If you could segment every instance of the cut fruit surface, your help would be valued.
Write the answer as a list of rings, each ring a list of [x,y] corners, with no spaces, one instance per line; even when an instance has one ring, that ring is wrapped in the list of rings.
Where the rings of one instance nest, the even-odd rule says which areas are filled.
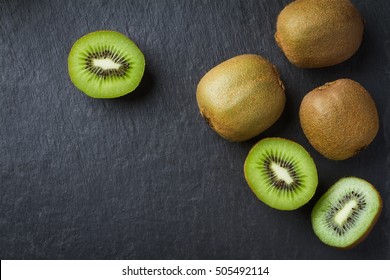
[[[248,184],[257,197],[266,204],[273,208],[281,210],[291,210],[299,208],[308,202],[314,195],[318,182],[317,170],[314,161],[305,149],[300,145],[292,141],[280,138],[267,138],[258,142],[250,151],[245,162],[244,169],[245,177]]]
[[[316,204],[312,212],[312,222],[313,230],[320,240],[326,244],[334,247],[347,248],[353,247],[362,241],[368,234],[374,225],[381,212],[382,202],[380,195],[372,185],[365,180],[353,177],[339,179],[320,199]]]
[[[87,34],[75,42],[69,54],[68,61],[68,69],[71,80],[76,87],[90,97],[99,98],[113,98],[121,96],[133,91],[139,84],[143,76],[145,67],[145,60],[143,54],[133,41],[121,33],[114,31],[98,31]]]

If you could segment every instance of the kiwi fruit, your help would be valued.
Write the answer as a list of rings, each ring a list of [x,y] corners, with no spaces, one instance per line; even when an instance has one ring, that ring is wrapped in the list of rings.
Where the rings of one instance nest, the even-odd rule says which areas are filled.
[[[281,210],[294,210],[306,204],[313,196],[316,190],[318,182],[318,178],[316,166],[313,160],[307,151],[299,144],[290,140],[279,138],[265,138],[257,143],[250,151],[245,161],[244,168],[244,172],[247,183],[259,200],[273,208]]]
[[[362,179],[354,177],[347,177],[339,180],[320,198],[313,208],[311,216],[313,229],[315,233],[322,242],[330,246],[348,249],[354,247],[365,239],[372,229],[376,222],[381,212],[382,206],[382,199],[376,189],[369,183]]]
[[[247,140],[261,133],[275,123],[282,113],[285,105],[285,93],[283,84],[275,67],[265,59],[258,55],[250,54],[244,54],[232,58],[223,62],[212,69],[202,77],[197,87],[196,98],[201,114],[212,128],[222,137],[229,140],[238,142]]]
[[[306,68],[317,68],[330,66],[338,64],[352,57],[360,47],[363,38],[364,26],[364,22],[359,12],[349,0],[296,0],[285,7],[280,13],[277,19],[275,38],[277,43],[282,50],[289,61],[299,67]]]
[[[68,59],[68,69],[70,78],[73,84],[80,90],[89,96],[95,98],[114,98],[122,96],[133,91],[139,84],[143,76],[145,67],[145,60],[143,54],[134,42],[124,35],[115,31],[107,31],[103,30],[90,33],[82,37],[75,42],[70,51]]]
[[[378,113],[374,102],[369,93],[358,83],[349,79],[340,79],[317,88],[308,93],[303,99],[299,111],[300,123],[304,133],[311,144],[319,153],[328,158],[334,160],[343,160],[351,157],[357,154],[368,146],[374,140],[379,128],[379,124]]]

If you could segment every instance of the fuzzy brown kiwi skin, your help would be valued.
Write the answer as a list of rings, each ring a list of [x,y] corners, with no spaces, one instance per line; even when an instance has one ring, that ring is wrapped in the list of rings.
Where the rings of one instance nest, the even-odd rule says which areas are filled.
[[[249,54],[245,54],[234,57],[223,62],[213,68],[202,77],[197,87],[196,96],[199,109],[201,114],[213,130],[222,137],[230,141],[239,142],[247,140],[259,134],[270,127],[279,118],[283,111],[285,104],[285,96],[283,84],[277,71],[273,65],[259,55]]]
[[[321,154],[327,158],[334,160],[344,160],[356,155],[370,144],[376,136],[379,128],[379,119],[377,110],[374,102],[369,93],[358,83],[352,80],[346,79],[341,79],[317,88],[308,93],[303,99],[300,107],[299,114],[301,126],[305,135],[313,147]]]
[[[304,68],[317,68],[330,66],[338,64],[350,58],[356,53],[360,46],[363,39],[364,27],[364,20],[358,11],[349,0],[296,0],[288,5],[282,10],[277,19],[275,38],[278,45],[282,50],[290,62],[299,67]]]

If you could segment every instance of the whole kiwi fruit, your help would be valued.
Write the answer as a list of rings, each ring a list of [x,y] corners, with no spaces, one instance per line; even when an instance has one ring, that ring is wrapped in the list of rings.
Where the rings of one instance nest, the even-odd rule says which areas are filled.
[[[71,48],[68,59],[68,67],[70,79],[77,88],[89,96],[95,98],[113,98],[122,96],[133,91],[139,84],[143,76],[145,67],[145,60],[142,52],[133,41],[123,34],[115,31],[106,30],[102,30],[87,34],[77,40]]]
[[[374,140],[379,128],[379,122],[377,110],[374,102],[367,90],[358,83],[349,79],[340,79],[317,88],[308,93],[303,99],[299,111],[300,122],[304,133],[311,144],[317,151],[327,158],[335,160],[343,160],[352,157],[368,146]]]
[[[358,11],[349,0],[296,0],[288,5],[282,10],[277,19],[275,38],[277,43],[291,63],[303,68],[317,68],[335,65],[340,63],[350,58],[359,48],[363,39],[364,25],[363,19]]]
[[[232,58],[223,62],[212,69],[202,77],[197,87],[196,97],[200,112],[212,129],[216,131],[219,135],[228,140],[237,142],[247,140],[261,133],[275,123],[282,113],[285,105],[285,93],[283,84],[280,79],[277,71],[273,65],[265,59],[258,55],[250,54],[244,54]]]

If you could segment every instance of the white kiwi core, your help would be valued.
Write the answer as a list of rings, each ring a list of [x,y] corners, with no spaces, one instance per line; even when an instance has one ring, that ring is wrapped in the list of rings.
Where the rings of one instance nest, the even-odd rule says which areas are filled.
[[[347,203],[346,203],[342,209],[338,211],[339,212],[335,215],[334,220],[338,225],[342,226],[351,214],[352,214],[353,210],[357,205],[357,201],[356,200],[352,200]]]
[[[290,184],[294,181],[292,177],[291,177],[289,172],[287,169],[280,166],[274,162],[273,161],[270,167],[271,169],[279,180],[283,180],[284,181],[288,184]]]
[[[103,58],[101,59],[93,59],[93,65],[97,67],[99,67],[104,70],[111,70],[109,69],[118,70],[121,66],[121,64],[119,63],[117,63],[112,60],[108,58]]]

